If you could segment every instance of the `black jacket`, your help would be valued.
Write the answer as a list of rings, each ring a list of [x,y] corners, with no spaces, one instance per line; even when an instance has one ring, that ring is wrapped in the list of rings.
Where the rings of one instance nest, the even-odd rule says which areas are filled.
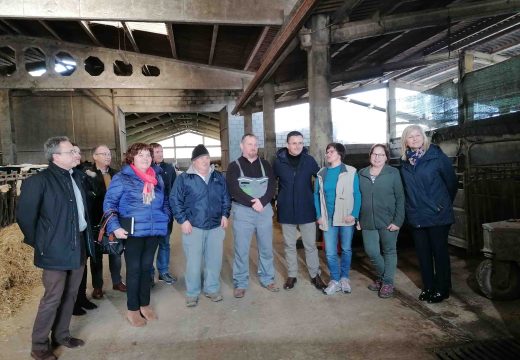
[[[106,188],[102,173],[94,164],[92,167],[86,170],[89,187],[91,191],[91,200],[92,204],[89,207],[89,213],[91,221],[93,225],[97,225],[100,223],[103,213],[103,203],[107,189]],[[112,178],[118,172],[109,166],[108,172]]]
[[[175,169],[172,164],[167,163],[163,161],[161,163],[157,164],[163,170],[161,174],[165,187],[165,197],[169,197],[172,188],[177,176]]]
[[[38,267],[51,270],[70,270],[80,268],[85,260],[82,255],[82,248],[76,202],[72,182],[69,172],[51,163],[48,168],[40,173],[30,177],[23,182],[17,208],[17,221],[25,237],[24,242],[34,248],[34,264]],[[91,234],[89,214],[85,211],[87,226],[85,233],[86,244],[85,245],[87,254],[94,254],[93,240]],[[84,206],[87,206],[87,198],[83,184],[84,178],[76,169],[72,175],[82,194]]]

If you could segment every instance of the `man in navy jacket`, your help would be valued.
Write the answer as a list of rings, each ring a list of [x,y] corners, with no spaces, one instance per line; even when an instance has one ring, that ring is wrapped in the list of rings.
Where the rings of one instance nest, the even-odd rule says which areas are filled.
[[[209,151],[200,143],[192,150],[192,164],[186,172],[180,175],[175,183],[170,195],[170,204],[175,220],[181,225],[183,245],[186,261],[185,281],[186,285],[186,306],[192,307],[197,305],[201,291],[214,302],[222,301],[220,290],[220,276],[223,253],[223,243],[230,213],[231,202],[226,182],[222,174],[214,169],[210,162]]]
[[[275,176],[278,180],[277,214],[278,220],[282,227],[285,247],[285,254],[288,270],[288,276],[283,288],[289,290],[293,288],[297,280],[298,269],[296,247],[297,230],[299,227],[305,249],[307,266],[311,279],[312,284],[320,291],[326,287],[320,276],[318,253],[316,245],[316,216],[314,207],[312,178],[316,176],[319,166],[313,157],[307,153],[307,149],[303,145],[303,135],[297,131],[292,131],[287,134],[287,143],[286,148],[280,149],[277,153],[273,168]]]

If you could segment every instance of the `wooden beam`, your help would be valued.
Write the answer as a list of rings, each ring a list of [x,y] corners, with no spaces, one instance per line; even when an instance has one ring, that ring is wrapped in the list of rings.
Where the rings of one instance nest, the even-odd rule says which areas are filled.
[[[213,27],[212,42],[211,40],[210,52],[208,61],[208,65],[212,65],[213,61],[214,54],[216,43],[217,38],[218,34],[219,25],[214,25]]]
[[[255,45],[255,46],[251,52],[245,65],[243,70],[247,71],[259,50],[265,38],[269,31],[270,27],[266,26],[267,27],[264,27]]]
[[[347,19],[350,15],[352,11],[362,0],[344,0],[344,3],[336,11],[331,17],[331,23],[337,23]]]
[[[296,35],[312,12],[319,0],[302,0],[295,8],[286,24],[282,28],[272,43],[265,55],[265,57],[254,77],[237,101],[236,105],[232,112],[234,116],[241,107],[245,105],[258,86],[265,80],[265,76],[268,74],[280,55],[284,52],[285,48],[291,43]]]
[[[5,20],[0,20],[17,34],[19,35],[23,35],[23,32],[16,26],[10,21],[3,19]]]
[[[166,23],[165,26],[166,24],[167,33],[170,44],[171,49],[172,53],[172,57],[175,59],[178,59],[178,56],[176,47],[174,34],[173,29],[173,24],[171,23]]]

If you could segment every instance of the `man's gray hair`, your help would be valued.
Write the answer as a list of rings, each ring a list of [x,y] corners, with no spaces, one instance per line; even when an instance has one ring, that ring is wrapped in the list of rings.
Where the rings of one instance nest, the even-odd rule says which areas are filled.
[[[46,140],[45,144],[44,145],[44,151],[46,159],[50,162],[54,161],[53,160],[53,154],[54,154],[58,153],[60,145],[60,143],[65,142],[70,142],[69,138],[65,136],[55,136],[57,137],[52,137]]]

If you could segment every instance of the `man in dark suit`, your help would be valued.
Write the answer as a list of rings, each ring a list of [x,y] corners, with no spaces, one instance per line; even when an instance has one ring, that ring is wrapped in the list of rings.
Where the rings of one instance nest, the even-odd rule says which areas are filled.
[[[34,248],[34,265],[43,269],[42,280],[45,291],[39,305],[32,333],[32,347],[31,356],[38,360],[53,360],[57,358],[52,351],[49,342],[50,333],[53,347],[61,345],[71,348],[83,346],[85,341],[70,336],[69,327],[74,305],[84,269],[87,254],[93,255],[93,244],[88,211],[86,211],[86,195],[79,174],[72,168],[77,164],[76,151],[67,136],[49,138],[44,145],[45,155],[49,163],[49,168],[25,180],[22,186],[17,209],[17,221],[24,235],[24,242]]]

